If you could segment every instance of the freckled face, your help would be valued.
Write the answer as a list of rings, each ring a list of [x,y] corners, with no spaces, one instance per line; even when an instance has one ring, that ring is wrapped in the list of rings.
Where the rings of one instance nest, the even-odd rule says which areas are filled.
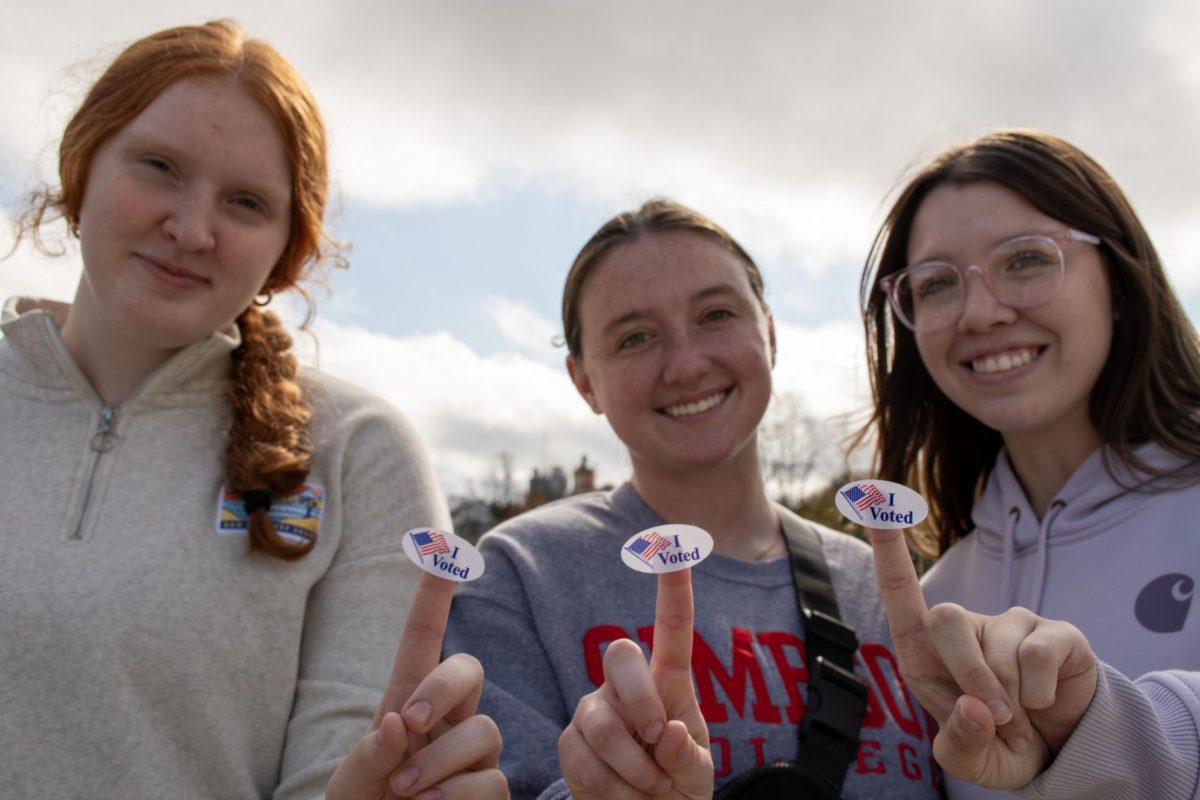
[[[84,274],[63,333],[110,346],[172,351],[188,345],[231,323],[260,291],[289,241],[292,173],[282,139],[271,117],[235,80],[222,78],[183,79],[169,86],[148,107],[98,149],[91,164],[81,208],[79,225]]]
[[[743,261],[718,243],[698,233],[671,231],[649,234],[609,252],[584,281],[579,301],[583,357],[567,361],[577,389],[597,413],[604,413],[617,435],[629,449],[636,475],[650,471],[683,477],[728,464],[758,470],[756,430],[770,399],[774,333],[770,319],[753,293]]]
[[[1008,439],[1013,436],[1066,435],[1091,440],[1096,436],[1088,411],[1088,400],[1110,351],[1113,326],[1110,286],[1098,248],[1085,242],[1069,241],[1061,245],[1065,263],[1064,286],[1051,300],[1037,306],[1015,309],[999,304],[977,272],[968,274],[962,315],[955,325],[936,331],[915,334],[924,365],[939,388],[958,406]],[[1052,235],[1067,229],[1063,223],[1043,214],[1017,193],[989,181],[956,186],[944,185],[931,191],[914,216],[908,254],[909,264],[942,259],[963,266],[982,263],[992,249],[1005,240],[1028,234]]]

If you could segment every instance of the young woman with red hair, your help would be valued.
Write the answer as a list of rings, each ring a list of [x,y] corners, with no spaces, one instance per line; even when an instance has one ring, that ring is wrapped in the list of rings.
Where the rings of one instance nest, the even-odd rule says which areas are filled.
[[[84,269],[73,304],[15,298],[4,307],[0,348],[0,484],[5,487],[4,559],[0,560],[0,754],[6,790],[18,796],[363,798],[439,789],[446,798],[505,797],[508,791],[497,768],[500,738],[491,720],[473,715],[483,671],[468,655],[437,663],[450,586],[431,577],[419,585],[401,550],[401,537],[408,528],[449,523],[427,456],[404,419],[379,399],[297,365],[279,318],[261,307],[340,254],[323,227],[328,181],[324,125],[308,88],[280,53],[224,21],[160,31],[128,46],[95,83],[63,133],[59,189],[37,192],[17,231],[36,240],[43,225],[61,217],[80,246]],[[410,602],[416,623],[395,650]],[[380,701],[394,653],[393,680]]]

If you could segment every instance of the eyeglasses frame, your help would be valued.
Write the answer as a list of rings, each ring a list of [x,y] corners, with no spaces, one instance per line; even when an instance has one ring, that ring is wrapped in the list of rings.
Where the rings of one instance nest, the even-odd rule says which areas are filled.
[[[902,278],[913,270],[935,264],[945,264],[953,268],[965,284],[966,275],[972,268],[978,271],[992,296],[996,296],[986,272],[977,264],[971,264],[964,267],[949,261],[930,260],[911,265],[883,277],[879,281],[879,289],[887,296],[889,308],[894,318],[914,333],[918,332],[918,328],[908,320],[900,308],[900,301],[898,295],[898,286]],[[993,251],[1013,241],[1030,238],[1044,238],[1052,241],[1058,250],[1064,271],[1066,266],[1066,256],[1058,242],[1064,240],[1081,242],[1097,246],[1101,244],[1102,238],[1071,228],[1053,234],[1035,233],[1018,235],[1005,240],[996,246]],[[1061,283],[1049,297],[1032,304],[1012,305],[996,300],[1004,305],[1015,308],[1033,307],[1049,301],[1055,297],[1061,289]],[[922,328],[919,332],[927,333],[943,329],[953,324],[954,319],[946,324],[931,328]]]

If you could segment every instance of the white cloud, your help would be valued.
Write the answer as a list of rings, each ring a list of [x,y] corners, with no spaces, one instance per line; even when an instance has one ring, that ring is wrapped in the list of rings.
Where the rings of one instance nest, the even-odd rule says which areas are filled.
[[[538,314],[525,303],[508,298],[492,296],[485,301],[483,310],[499,328],[507,344],[526,355],[561,368],[565,353],[553,346],[559,331],[556,324]]]
[[[1200,35],[1200,13],[1190,0],[1048,4],[1029,0],[992,4],[947,4],[938,0],[825,4],[754,0],[733,4],[664,0],[651,4],[535,0],[431,2],[297,2],[287,16],[267,2],[209,0],[191,9],[195,17],[234,16],[279,47],[311,82],[329,121],[340,185],[353,200],[391,206],[427,205],[478,197],[497,181],[547,175],[584,196],[610,202],[655,192],[677,194],[731,223],[747,207],[772,220],[755,246],[828,254],[858,246],[872,212],[906,165],[952,141],[999,125],[1043,126],[1077,141],[1107,165],[1162,225],[1178,218],[1200,184],[1200,161],[1192,156],[1200,134],[1200,65],[1193,44]],[[45,142],[45,110],[36,103],[67,65],[178,19],[178,10],[139,0],[104,3],[63,0],[28,6],[0,35],[6,77],[19,76],[0,111],[0,149],[16,151],[11,163],[31,163],[33,143]]]
[[[558,465],[569,471],[585,453],[597,468],[597,481],[618,482],[626,476],[627,461],[623,450],[603,419],[593,415],[571,385],[565,370],[512,352],[484,358],[447,333],[400,338],[318,320],[313,330],[319,341],[319,368],[359,385],[389,400],[411,419],[424,438],[447,491],[461,494],[473,480],[478,485],[493,467],[501,450],[513,453],[517,478],[525,480],[532,469]],[[309,340],[302,334],[297,337],[298,347],[311,353]]]
[[[420,208],[487,197],[500,184],[533,180],[588,203],[626,208],[654,192],[674,195],[718,219],[761,261],[773,288],[779,341],[776,388],[801,396],[811,413],[827,416],[866,407],[862,333],[852,314],[856,275],[887,196],[905,170],[951,142],[1003,124],[1042,127],[1076,141],[1109,169],[1136,203],[1182,293],[1200,294],[1197,240],[1200,122],[1199,9],[1192,0],[983,3],[753,0],[731,3],[510,0],[296,2],[285,15],[265,0],[200,0],[182,20],[176,7],[145,1],[27,3],[0,28],[0,72],[7,80],[0,112],[0,191],[11,192],[31,182],[37,164],[46,178],[56,136],[91,72],[119,43],[178,22],[230,16],[278,46],[313,86],[330,126],[337,183],[350,204]],[[372,333],[350,282],[323,305],[344,324],[318,321],[323,368],[380,392],[406,410],[424,434],[448,486],[485,475],[500,448],[515,452],[518,468],[557,463],[569,468],[585,451],[599,466],[601,480],[620,480],[628,464],[606,425],[577,398],[559,362],[562,353],[544,346],[556,328],[520,298],[493,298],[485,307],[510,352],[483,358],[447,331],[396,339]],[[48,261],[23,250],[0,266],[0,292],[70,297],[79,274],[77,257]]]
[[[1196,203],[1188,214],[1184,214],[1173,224],[1150,230],[1151,235],[1168,274],[1175,287],[1182,292],[1193,294],[1200,294],[1200,237],[1197,237],[1196,224],[1200,217],[1200,203]],[[1200,319],[1200,308],[1195,308],[1190,310],[1194,319]]]
[[[815,327],[776,322],[778,356],[773,376],[776,392],[793,394],[801,398],[809,411],[820,418],[832,419],[840,415],[860,412],[869,407],[870,399],[869,379],[866,372],[863,337],[860,323],[853,319],[840,319]]]
[[[53,257],[40,253],[26,241],[6,260],[0,260],[0,300],[19,295],[69,301],[73,298],[82,272],[82,267],[75,247],[68,246],[63,256]],[[12,221],[0,211],[0,230],[11,230]],[[1,239],[3,248],[11,245]],[[48,237],[50,244],[55,241]]]

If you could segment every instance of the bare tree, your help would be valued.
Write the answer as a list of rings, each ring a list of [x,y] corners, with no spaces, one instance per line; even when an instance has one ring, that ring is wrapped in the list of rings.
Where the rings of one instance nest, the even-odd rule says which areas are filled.
[[[760,459],[768,493],[782,504],[795,508],[802,505],[809,494],[819,491],[845,469],[838,441],[841,435],[834,423],[823,421],[810,414],[801,396],[791,393],[780,393],[775,395],[759,430]]]
[[[502,450],[496,455],[496,460],[484,481],[487,503],[501,520],[510,516],[514,509],[521,510],[517,507],[521,499],[521,494],[516,485],[513,474],[514,457],[508,450]]]

